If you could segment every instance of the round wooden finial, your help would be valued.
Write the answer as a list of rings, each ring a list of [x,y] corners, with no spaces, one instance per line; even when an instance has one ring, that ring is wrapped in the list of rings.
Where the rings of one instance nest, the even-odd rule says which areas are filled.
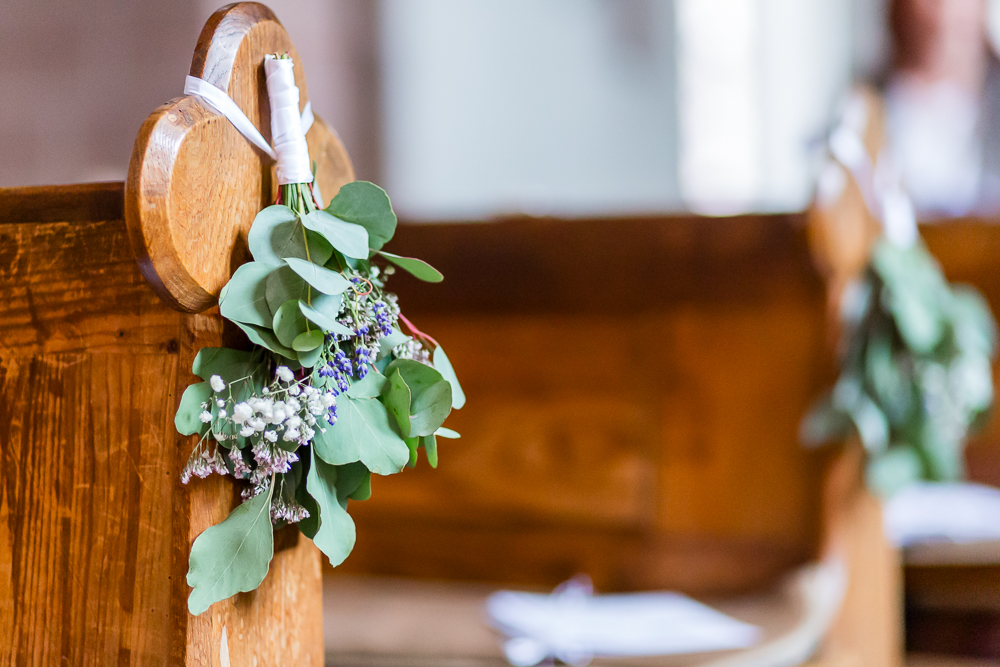
[[[197,98],[186,96],[174,99],[154,111],[142,125],[133,150],[125,192],[125,216],[131,242],[143,274],[160,297],[181,310],[197,313],[212,306],[237,265],[247,259],[246,237],[256,213],[273,201],[276,190],[271,159],[242,136],[226,118],[206,108]],[[225,6],[210,17],[198,40],[190,72],[225,91],[270,142],[270,118],[263,66],[265,54],[287,52],[295,59],[295,79],[301,95],[302,109],[308,100],[304,68],[284,28],[267,6],[248,2]],[[317,184],[325,198],[333,197],[343,184],[354,181],[353,167],[340,140],[318,116],[307,134],[310,156],[317,166]]]

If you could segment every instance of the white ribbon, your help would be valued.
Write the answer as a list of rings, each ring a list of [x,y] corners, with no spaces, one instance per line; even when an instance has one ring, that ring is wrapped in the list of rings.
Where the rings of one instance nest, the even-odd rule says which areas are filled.
[[[299,116],[298,111],[299,94],[292,77],[291,90],[287,85],[287,79],[282,79],[284,84],[279,103],[285,105],[279,114],[275,113],[275,101],[271,89],[271,76],[269,72],[268,85],[272,108],[272,135],[275,139],[275,149],[270,146],[256,127],[226,92],[204,80],[193,76],[186,76],[184,94],[196,96],[212,110],[227,118],[242,135],[270,157],[278,162],[278,174],[279,184],[313,182],[305,136],[315,119],[309,101]],[[287,105],[294,96],[294,114],[290,113]],[[282,173],[295,179],[282,181]],[[288,62],[287,71],[291,72],[291,60],[275,61]],[[283,171],[282,164],[288,165]],[[280,120],[276,121],[276,116],[280,116]],[[294,121],[289,120],[294,115]]]
[[[277,167],[276,171],[279,184],[300,183],[307,183],[313,180],[307,146],[299,112],[299,91],[294,81],[293,61],[289,58],[279,59],[272,55],[266,55],[264,63],[267,87],[270,100],[272,139],[277,158]]]
[[[881,155],[877,164],[873,164],[857,129],[847,122],[843,122],[830,134],[829,149],[832,157],[850,171],[858,185],[868,209],[881,224],[884,234],[889,241],[901,247],[909,247],[915,243],[919,235],[915,212],[909,197],[903,189],[898,172]]]

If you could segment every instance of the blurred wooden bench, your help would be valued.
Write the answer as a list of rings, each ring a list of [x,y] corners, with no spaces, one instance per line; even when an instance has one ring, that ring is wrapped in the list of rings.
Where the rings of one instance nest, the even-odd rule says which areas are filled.
[[[594,220],[507,220],[490,223],[403,226],[395,242],[443,270],[445,283],[428,289],[396,276],[393,285],[411,318],[448,348],[471,401],[450,422],[464,437],[443,446],[437,471],[423,465],[399,478],[375,481],[372,499],[352,510],[358,525],[358,545],[341,571],[480,581],[548,588],[581,571],[590,575],[600,591],[670,588],[703,597],[744,596],[767,589],[796,568],[836,549],[849,563],[851,578],[844,616],[830,635],[825,653],[870,664],[895,665],[901,658],[898,563],[882,535],[880,506],[862,489],[857,452],[808,452],[797,443],[798,424],[811,400],[831,382],[835,371],[826,310],[826,284],[814,266],[803,216],[753,216],[719,219],[679,216]]]

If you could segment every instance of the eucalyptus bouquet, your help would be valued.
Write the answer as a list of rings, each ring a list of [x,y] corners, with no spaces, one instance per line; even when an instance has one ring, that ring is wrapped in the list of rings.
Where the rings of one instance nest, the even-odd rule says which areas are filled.
[[[296,182],[280,185],[278,203],[262,210],[253,221],[247,241],[254,260],[238,268],[220,294],[220,314],[241,328],[252,344],[248,350],[205,348],[197,354],[191,370],[204,381],[186,388],[174,421],[179,433],[200,436],[182,475],[182,482],[216,473],[241,480],[243,501],[223,522],[204,531],[192,545],[187,582],[193,589],[187,603],[192,614],[201,614],[213,603],[260,585],[273,555],[273,530],[294,523],[337,566],[351,553],[356,529],[347,511],[348,501],[369,498],[371,473],[387,475],[415,465],[421,448],[433,468],[437,465],[437,437],[458,438],[458,434],[441,426],[452,409],[463,406],[465,398],[444,349],[404,318],[394,295],[386,291],[386,281],[397,267],[425,281],[438,282],[443,276],[428,264],[382,250],[394,233],[397,221],[385,191],[369,182],[345,184],[326,209],[319,208],[311,183]],[[282,89],[297,120],[298,89],[289,96],[291,73],[289,60]],[[294,138],[307,159],[302,131]],[[299,167],[300,178],[312,176]],[[279,183],[283,164],[279,150]]]
[[[964,473],[963,450],[968,433],[978,427],[993,398],[991,363],[996,341],[996,328],[986,301],[972,287],[948,284],[936,262],[919,240],[908,247],[880,239],[875,246],[864,276],[844,292],[841,305],[843,343],[840,377],[831,391],[814,405],[801,424],[801,440],[810,445],[843,439],[856,432],[868,455],[866,479],[871,489],[887,495],[916,480],[955,480]]]

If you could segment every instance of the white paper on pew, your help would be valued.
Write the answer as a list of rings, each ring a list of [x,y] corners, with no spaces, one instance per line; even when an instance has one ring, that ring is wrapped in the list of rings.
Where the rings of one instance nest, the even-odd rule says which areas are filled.
[[[511,637],[504,648],[511,664],[528,667],[553,656],[573,665],[586,664],[593,656],[651,656],[746,648],[756,643],[760,637],[759,628],[732,618],[681,594],[669,592],[656,592],[618,595],[593,595],[588,580],[577,578],[561,586],[551,595],[502,591],[494,594],[487,600],[487,609],[495,627]]]
[[[895,545],[904,547],[933,542],[969,543],[983,541],[1000,540],[1000,489],[973,483],[928,483],[913,484],[901,490],[886,502],[884,510],[884,519],[887,536]]]

